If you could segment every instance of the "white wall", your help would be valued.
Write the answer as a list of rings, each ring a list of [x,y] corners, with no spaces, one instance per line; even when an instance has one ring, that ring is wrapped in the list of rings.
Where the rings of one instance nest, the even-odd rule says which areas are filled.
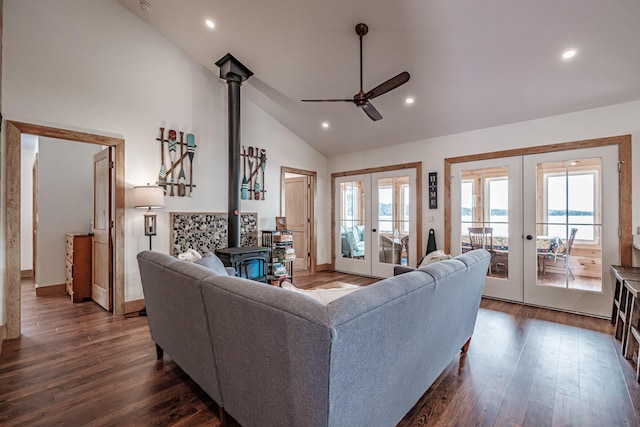
[[[37,151],[38,137],[31,135],[22,135],[21,140],[22,147],[21,154],[21,233],[21,270],[32,270],[33,266],[33,231],[32,214],[33,202],[32,198],[33,190],[33,167]]]
[[[197,186],[192,197],[167,198],[165,210],[158,210],[158,234],[153,241],[154,250],[169,252],[168,218],[171,211],[227,211],[227,93],[225,83],[188,56],[114,0],[4,0],[4,28],[3,111],[5,119],[29,122],[123,137],[125,142],[126,205],[132,206],[131,187],[157,180],[160,162],[157,138],[160,126],[195,133],[197,148],[194,164],[194,182]],[[258,212],[261,228],[274,227],[275,216],[279,215],[280,165],[317,171],[322,177],[326,172],[326,159],[244,97],[242,103],[242,143],[267,149],[267,201],[243,201],[241,210]],[[148,239],[144,236],[142,211],[130,208],[125,213],[125,301],[143,298],[135,254],[148,247]],[[4,324],[4,284],[0,292],[0,324]],[[330,218],[321,213],[319,231],[325,234]],[[318,262],[329,262],[323,248]],[[324,195],[326,183],[324,179],[318,185]],[[318,206],[329,205],[321,197]]]
[[[101,146],[40,137],[39,146],[38,187],[38,255],[36,269],[37,286],[46,286],[66,283],[66,232],[89,232],[93,209],[93,155],[103,149]]]
[[[395,164],[419,161],[423,162],[423,248],[426,248],[427,230],[433,227],[436,232],[437,245],[441,250],[444,246],[444,158],[519,148],[628,134],[632,134],[633,156],[633,186],[634,190],[633,205],[633,231],[640,225],[640,177],[640,125],[640,101],[616,105],[557,116],[425,140],[347,155],[329,158],[329,173]],[[438,210],[429,210],[427,203],[428,172],[438,172]],[[435,222],[427,222],[427,216],[435,216]],[[331,197],[327,192],[324,197]]]

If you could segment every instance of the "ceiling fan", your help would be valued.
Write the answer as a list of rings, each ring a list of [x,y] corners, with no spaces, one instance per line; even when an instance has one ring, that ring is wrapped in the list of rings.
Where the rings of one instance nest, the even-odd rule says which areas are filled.
[[[368,29],[367,25],[363,23],[358,23],[355,28],[356,33],[359,37],[360,45],[360,91],[351,99],[326,99],[302,100],[302,102],[351,102],[362,109],[372,120],[376,121],[382,119],[382,116],[369,101],[400,86],[408,81],[410,77],[409,73],[405,71],[386,81],[365,93],[363,90],[362,52],[362,37],[368,33]]]

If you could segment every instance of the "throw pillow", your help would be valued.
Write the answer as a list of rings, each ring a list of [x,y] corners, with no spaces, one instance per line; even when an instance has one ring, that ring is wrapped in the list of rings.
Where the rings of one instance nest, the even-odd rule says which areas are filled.
[[[426,256],[424,258],[418,267],[419,268],[421,268],[433,263],[444,260],[452,258],[450,254],[446,254],[441,250],[437,250],[430,253]]]
[[[214,254],[208,251],[201,259],[195,261],[195,263],[201,265],[210,269],[216,274],[225,276],[229,274],[228,273],[224,265],[220,259]]]
[[[281,284],[281,288],[296,292],[301,293],[315,299],[325,305],[329,304],[330,302],[357,290],[361,287],[360,286],[354,285],[346,285],[342,288],[320,289],[304,290],[296,287],[291,283],[284,280]]]
[[[196,250],[189,248],[183,253],[177,255],[178,259],[189,262],[194,262],[202,258],[202,257]]]

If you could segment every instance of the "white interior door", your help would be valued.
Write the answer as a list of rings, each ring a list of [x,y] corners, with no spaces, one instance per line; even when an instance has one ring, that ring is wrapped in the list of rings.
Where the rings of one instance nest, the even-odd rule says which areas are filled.
[[[530,304],[604,317],[610,315],[613,292],[608,266],[619,263],[618,213],[618,150],[615,146],[524,156],[524,186],[527,196],[524,200],[524,257],[525,261],[524,300]]]
[[[451,249],[453,256],[479,247],[471,240],[473,230],[480,231],[484,234],[481,246],[492,254],[484,290],[484,296],[523,302],[522,271],[522,189],[521,156],[454,164],[451,169],[451,208],[452,216]]]

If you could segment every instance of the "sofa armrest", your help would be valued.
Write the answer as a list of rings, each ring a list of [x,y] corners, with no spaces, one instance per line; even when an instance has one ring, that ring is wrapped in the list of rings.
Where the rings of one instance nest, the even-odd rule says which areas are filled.
[[[395,276],[413,271],[415,270],[415,268],[406,266],[402,266],[396,265],[394,268],[394,276]]]
[[[236,271],[234,267],[225,267],[225,269],[228,275],[231,276],[236,276]]]

